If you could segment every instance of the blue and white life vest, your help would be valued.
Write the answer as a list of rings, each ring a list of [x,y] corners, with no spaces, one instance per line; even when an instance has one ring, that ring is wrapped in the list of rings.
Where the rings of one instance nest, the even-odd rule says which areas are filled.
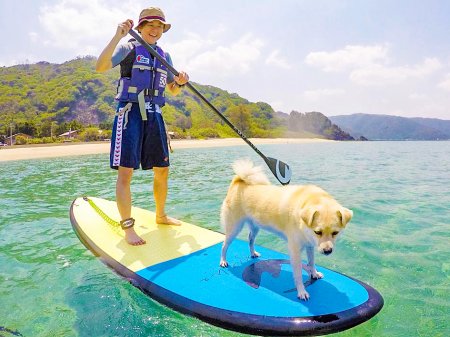
[[[121,77],[118,84],[116,100],[123,102],[138,102],[141,106],[148,102],[159,105],[160,107],[164,106],[165,102],[164,92],[167,81],[167,68],[160,62],[156,58],[152,58],[148,50],[143,46],[136,42],[132,42],[134,46],[135,55],[130,77]],[[161,56],[165,58],[165,53],[160,47],[156,46],[156,50]]]

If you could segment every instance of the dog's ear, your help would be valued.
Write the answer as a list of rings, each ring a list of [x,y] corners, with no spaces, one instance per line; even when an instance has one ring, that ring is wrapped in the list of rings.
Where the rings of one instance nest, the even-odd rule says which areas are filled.
[[[337,214],[341,221],[342,226],[345,227],[348,222],[350,221],[353,216],[353,211],[344,207],[341,208],[341,209],[337,211]]]
[[[301,211],[301,217],[305,224],[309,227],[311,227],[313,223],[315,218],[319,213],[319,212],[317,209],[313,208],[307,208]]]

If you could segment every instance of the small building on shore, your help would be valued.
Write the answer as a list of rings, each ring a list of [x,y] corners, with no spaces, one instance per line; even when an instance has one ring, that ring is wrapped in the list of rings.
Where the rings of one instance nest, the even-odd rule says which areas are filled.
[[[23,133],[16,133],[18,134],[14,134],[5,138],[5,142],[4,143],[8,145],[15,145],[17,142],[17,140],[18,136],[20,138],[31,139],[32,137],[33,136]]]
[[[63,138],[64,138],[64,141],[72,141],[78,134],[79,130],[69,130],[69,131],[62,134],[58,135],[58,137]]]

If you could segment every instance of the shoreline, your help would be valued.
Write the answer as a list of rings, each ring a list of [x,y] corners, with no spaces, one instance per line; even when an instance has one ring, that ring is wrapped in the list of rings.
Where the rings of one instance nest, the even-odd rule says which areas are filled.
[[[110,149],[110,142],[93,142],[91,143],[65,143],[59,144],[16,147],[2,147],[0,150],[0,162],[20,160],[24,160],[70,156],[78,156],[96,154],[109,153]],[[221,138],[220,139],[192,140],[171,140],[172,149],[217,147],[236,146],[248,146],[242,138]],[[269,144],[294,144],[324,142],[334,142],[330,140],[315,138],[251,138],[249,139],[254,145]]]

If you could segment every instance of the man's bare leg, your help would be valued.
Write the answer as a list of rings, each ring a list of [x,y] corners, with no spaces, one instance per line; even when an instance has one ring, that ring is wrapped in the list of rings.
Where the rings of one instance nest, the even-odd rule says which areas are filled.
[[[119,166],[118,175],[116,185],[116,199],[118,210],[123,221],[131,217],[131,205],[132,201],[131,194],[131,181],[133,173],[133,169]],[[125,240],[131,245],[141,245],[147,242],[138,236],[133,227],[124,230],[125,236]]]
[[[174,225],[178,226],[182,224],[179,220],[169,217],[165,212],[165,205],[167,197],[168,191],[168,181],[169,167],[153,167],[154,175],[154,182],[153,186],[155,205],[156,203],[156,223],[159,224]]]

